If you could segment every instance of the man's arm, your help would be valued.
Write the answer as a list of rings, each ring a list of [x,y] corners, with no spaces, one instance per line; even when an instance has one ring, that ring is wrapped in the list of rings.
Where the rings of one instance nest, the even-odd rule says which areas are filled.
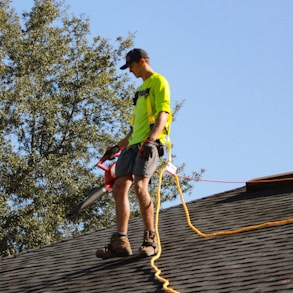
[[[167,122],[169,114],[168,112],[160,112],[157,117],[154,125],[151,130],[149,137],[150,140],[154,140],[155,141],[159,136],[163,130]]]
[[[127,147],[129,143],[129,139],[132,133],[132,127],[131,129],[127,135],[121,140],[120,141],[117,145],[118,145],[120,149]]]

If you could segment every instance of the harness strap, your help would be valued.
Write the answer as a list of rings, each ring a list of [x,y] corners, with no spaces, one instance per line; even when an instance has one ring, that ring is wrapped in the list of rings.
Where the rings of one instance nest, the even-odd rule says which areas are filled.
[[[136,108],[137,100],[139,97],[144,96],[146,101],[147,112],[147,116],[150,127],[154,126],[155,121],[155,117],[153,113],[149,93],[150,95],[150,88],[147,88],[147,89],[139,91],[136,92],[134,97],[133,100],[133,106],[134,106],[133,110],[133,114],[131,118],[130,119],[130,124],[133,125],[136,112]],[[171,162],[171,146],[170,131],[172,119],[172,113],[169,113],[167,122],[164,129],[164,133],[166,134],[167,138],[168,161]]]

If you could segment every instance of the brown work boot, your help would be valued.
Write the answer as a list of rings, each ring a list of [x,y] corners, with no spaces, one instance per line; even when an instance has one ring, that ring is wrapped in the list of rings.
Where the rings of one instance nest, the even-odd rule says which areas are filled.
[[[102,249],[98,249],[96,252],[96,257],[104,259],[115,257],[123,257],[132,255],[132,252],[130,244],[127,236],[120,236],[117,232],[112,235],[110,242],[107,246]]]
[[[142,245],[139,249],[139,254],[142,256],[151,256],[156,255],[158,251],[157,244],[156,234],[155,231],[145,231],[144,234],[144,240]]]

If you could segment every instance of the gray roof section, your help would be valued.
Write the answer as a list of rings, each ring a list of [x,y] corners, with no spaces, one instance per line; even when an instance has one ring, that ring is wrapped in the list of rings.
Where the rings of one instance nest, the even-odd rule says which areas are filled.
[[[179,292],[293,292],[293,224],[274,226],[226,236],[202,238],[189,227],[182,204],[160,211],[159,229],[162,246],[162,255],[155,263],[162,271],[160,275],[170,281],[170,288]],[[72,239],[29,251],[3,259],[0,263],[0,292],[40,292],[44,293],[83,292],[163,292],[162,283],[156,279],[150,263],[150,258],[138,259],[133,258],[102,260],[95,258],[95,250],[107,244],[115,227],[92,232]],[[263,188],[247,191],[245,186],[234,190],[193,201],[187,204],[192,224],[203,233],[229,230],[293,217],[293,183],[288,181],[287,184],[277,186],[277,188]],[[130,221],[129,236],[133,251],[137,250],[142,241],[143,226],[140,217]]]

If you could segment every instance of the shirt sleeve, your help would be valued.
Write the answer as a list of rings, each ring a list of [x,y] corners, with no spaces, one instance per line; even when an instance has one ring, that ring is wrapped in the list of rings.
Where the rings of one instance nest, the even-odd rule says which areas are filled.
[[[154,115],[157,116],[159,112],[164,112],[171,113],[170,100],[170,86],[168,82],[164,77],[160,76],[155,80],[155,81],[153,90],[155,111]]]

